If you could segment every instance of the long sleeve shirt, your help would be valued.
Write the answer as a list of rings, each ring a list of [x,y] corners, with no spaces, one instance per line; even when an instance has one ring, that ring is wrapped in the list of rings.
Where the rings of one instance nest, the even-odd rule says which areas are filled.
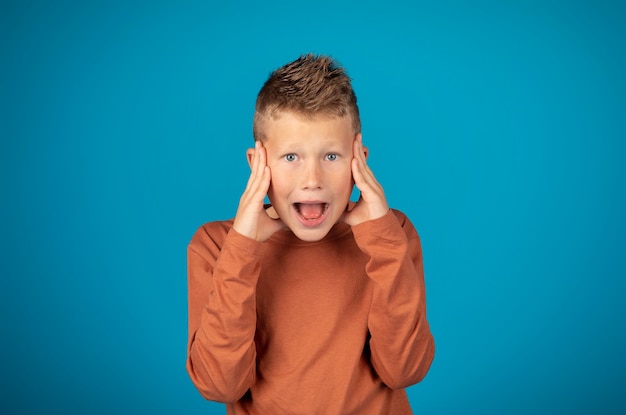
[[[325,238],[316,242],[303,242],[288,230],[278,232],[262,243],[246,237],[232,229],[232,220],[207,223],[198,229],[188,247],[189,328],[187,370],[194,384],[206,399],[227,403],[227,414],[338,414],[412,414],[404,388],[420,381],[426,375],[434,356],[434,343],[426,317],[425,289],[420,238],[405,214],[391,209],[384,217],[353,226],[337,223]]]

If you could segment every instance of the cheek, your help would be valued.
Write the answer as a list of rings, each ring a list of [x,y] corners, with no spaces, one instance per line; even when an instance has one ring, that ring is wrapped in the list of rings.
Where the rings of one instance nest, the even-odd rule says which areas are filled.
[[[269,188],[268,193],[271,196],[284,196],[289,193],[290,186],[289,185],[289,176],[284,172],[280,171],[280,169],[271,168],[271,174],[272,174]]]
[[[338,172],[333,179],[335,185],[335,189],[340,193],[346,193],[350,194],[351,193],[354,182],[350,168],[344,169]]]

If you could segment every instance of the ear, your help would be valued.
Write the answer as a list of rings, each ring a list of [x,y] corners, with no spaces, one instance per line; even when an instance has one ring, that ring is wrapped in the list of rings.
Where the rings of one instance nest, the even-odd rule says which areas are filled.
[[[252,163],[254,155],[255,149],[253,148],[249,148],[246,152],[247,159],[250,169],[252,169]]]

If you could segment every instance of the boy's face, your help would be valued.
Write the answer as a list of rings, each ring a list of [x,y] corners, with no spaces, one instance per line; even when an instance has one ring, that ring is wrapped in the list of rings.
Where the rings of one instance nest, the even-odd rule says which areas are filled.
[[[267,163],[271,171],[271,180],[268,197],[276,213],[297,237],[306,241],[316,241],[324,238],[345,212],[354,185],[351,168],[351,161],[353,157],[353,144],[356,137],[350,117],[337,117],[319,116],[307,118],[288,112],[281,112],[277,117],[264,122],[265,147],[267,155]]]

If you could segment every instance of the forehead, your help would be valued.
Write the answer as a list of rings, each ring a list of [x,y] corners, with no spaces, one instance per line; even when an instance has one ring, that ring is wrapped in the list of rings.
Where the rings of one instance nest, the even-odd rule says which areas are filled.
[[[280,112],[262,122],[265,139],[265,145],[270,147],[294,144],[318,144],[351,145],[355,135],[350,115],[342,117],[322,115],[306,116],[290,112]]]

